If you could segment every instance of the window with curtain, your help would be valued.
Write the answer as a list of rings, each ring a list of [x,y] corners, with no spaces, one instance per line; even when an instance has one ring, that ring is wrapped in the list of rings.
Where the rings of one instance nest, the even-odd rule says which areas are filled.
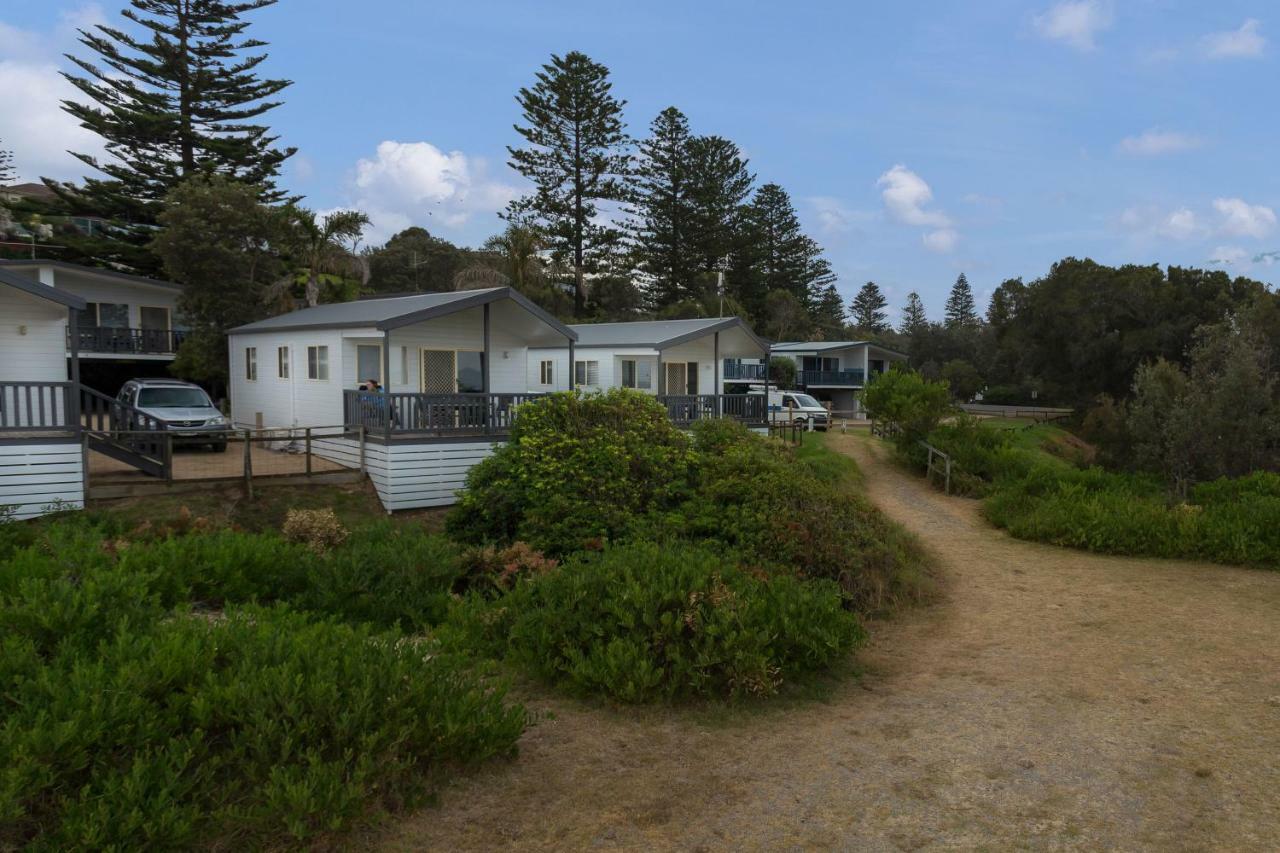
[[[328,346],[309,346],[307,350],[308,356],[308,378],[312,380],[327,381],[329,377]]]
[[[652,365],[649,361],[643,360],[624,359],[621,363],[622,371],[622,387],[638,389],[650,389],[652,385]]]
[[[289,349],[286,345],[277,348],[278,370],[278,378],[285,379],[289,379]]]
[[[250,381],[255,381],[257,377],[256,347],[247,347],[245,353],[246,379]]]
[[[363,383],[369,380],[375,380],[380,384],[385,384],[382,374],[382,348],[377,345],[357,345],[357,374],[356,379],[358,383]]]
[[[544,360],[540,362],[540,384],[546,386],[550,386],[554,384],[554,362],[551,360]]]
[[[575,381],[577,385],[592,386],[599,386],[599,361],[577,361],[575,364]]]

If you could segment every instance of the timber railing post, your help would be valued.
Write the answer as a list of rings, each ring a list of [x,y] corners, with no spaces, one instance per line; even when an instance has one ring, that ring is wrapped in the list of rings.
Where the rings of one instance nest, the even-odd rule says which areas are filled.
[[[168,431],[163,432],[164,440],[164,446],[163,457],[166,482],[173,482],[173,433]]]
[[[307,427],[305,431],[305,455],[306,475],[309,477],[312,473],[312,427]]]
[[[366,431],[365,427],[362,423],[359,428],[359,469],[362,475],[367,473],[366,458]]]
[[[243,472],[245,480],[246,492],[248,499],[253,500],[251,446],[251,432],[246,428],[244,435]]]

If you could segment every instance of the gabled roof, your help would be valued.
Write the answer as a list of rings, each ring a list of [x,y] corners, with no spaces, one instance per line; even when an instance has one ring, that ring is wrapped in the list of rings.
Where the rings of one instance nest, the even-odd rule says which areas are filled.
[[[801,353],[827,351],[851,348],[866,345],[887,352],[907,358],[907,354],[892,349],[868,340],[859,341],[822,341],[800,342],[781,342],[773,344],[772,349],[773,353]]]
[[[478,290],[426,293],[398,297],[378,298],[320,305],[291,312],[231,329],[232,333],[251,333],[306,329],[373,328],[380,330],[394,329],[505,299],[511,299],[527,311],[571,340],[578,338],[571,328],[562,324],[510,286]]]
[[[44,284],[39,281],[0,268],[0,283],[43,299],[77,310],[84,310],[86,306],[86,301],[80,297],[65,290]]]
[[[570,326],[578,333],[578,347],[646,347],[660,349],[675,346],[716,332],[738,327],[759,344],[762,349],[769,347],[767,342],[757,336],[744,321],[737,317],[582,324]]]
[[[12,259],[0,260],[0,267],[30,268],[43,266],[66,270],[139,284],[181,291],[183,286],[177,283],[130,274],[104,268],[94,267],[57,260],[45,259],[28,260]]]

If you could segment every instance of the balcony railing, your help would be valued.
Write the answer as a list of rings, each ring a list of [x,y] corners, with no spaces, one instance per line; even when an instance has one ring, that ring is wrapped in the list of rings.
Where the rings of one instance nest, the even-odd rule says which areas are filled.
[[[0,382],[0,434],[11,433],[61,432],[77,429],[75,413],[75,386],[69,382]]]
[[[363,428],[371,437],[389,439],[393,438],[451,436],[492,436],[507,434],[514,422],[520,405],[543,395],[526,393],[486,394],[434,394],[345,390],[344,395],[344,425],[350,429]],[[764,395],[681,395],[656,397],[674,424],[686,426],[698,420],[725,417],[763,426],[767,421],[767,402]]]
[[[855,369],[833,370],[800,370],[797,374],[797,383],[800,388],[823,386],[850,387],[864,385],[865,375],[863,368]]]
[[[762,381],[766,378],[767,366],[761,363],[738,363],[725,361],[723,379],[728,380]]]
[[[79,351],[87,353],[102,353],[124,355],[163,355],[175,353],[185,336],[185,332],[176,330],[99,327],[82,327],[75,330]],[[68,329],[68,345],[69,349],[73,332]]]

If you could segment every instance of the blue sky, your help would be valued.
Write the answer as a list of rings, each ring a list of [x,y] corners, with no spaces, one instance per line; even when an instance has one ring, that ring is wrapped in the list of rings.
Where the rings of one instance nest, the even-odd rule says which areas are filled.
[[[1088,256],[1100,261],[1216,266],[1276,283],[1280,276],[1280,177],[1275,81],[1280,80],[1280,7],[1262,0],[1203,2],[1160,0],[984,0],[980,3],[526,2],[427,3],[404,0],[286,0],[254,15],[253,34],[272,43],[266,73],[296,81],[270,119],[286,144],[299,146],[284,181],[317,208],[360,206],[375,218],[374,243],[410,223],[465,245],[477,243],[499,228],[494,212],[523,187],[504,157],[519,113],[513,97],[551,53],[578,49],[610,67],[632,134],[643,134],[654,114],[671,104],[684,110],[696,132],[726,135],[743,147],[759,180],[779,182],[790,192],[810,233],[826,248],[847,298],[868,278],[882,284],[896,312],[908,290],[918,289],[935,317],[956,274],[964,270],[982,298],[1008,276],[1036,277],[1064,255]],[[80,168],[63,150],[91,150],[97,143],[59,113],[61,52],[74,51],[74,27],[117,18],[122,1],[45,0],[0,6],[0,88],[11,101],[0,112],[0,139],[14,150],[22,176],[74,177]]]

